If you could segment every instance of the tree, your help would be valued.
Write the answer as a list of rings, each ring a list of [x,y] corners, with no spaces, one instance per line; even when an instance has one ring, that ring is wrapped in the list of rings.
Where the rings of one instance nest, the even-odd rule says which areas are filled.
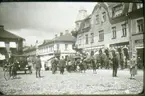
[[[77,37],[78,32],[76,31],[71,31],[72,36]]]

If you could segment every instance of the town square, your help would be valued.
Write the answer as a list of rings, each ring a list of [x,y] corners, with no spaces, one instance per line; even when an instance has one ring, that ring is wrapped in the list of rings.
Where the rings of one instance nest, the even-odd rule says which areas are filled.
[[[8,95],[47,95],[54,94],[52,95],[83,94],[88,95],[95,94],[139,94],[143,92],[144,80],[144,40],[143,38],[144,34],[144,27],[143,4],[142,2],[131,3],[119,2],[14,2],[8,3],[2,2],[0,5],[0,89],[1,93]]]

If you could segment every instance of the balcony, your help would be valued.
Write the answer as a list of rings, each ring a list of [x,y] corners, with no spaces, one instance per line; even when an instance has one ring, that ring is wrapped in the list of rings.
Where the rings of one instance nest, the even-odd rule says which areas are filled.
[[[89,26],[82,29],[83,32],[88,32],[91,28],[91,26]]]

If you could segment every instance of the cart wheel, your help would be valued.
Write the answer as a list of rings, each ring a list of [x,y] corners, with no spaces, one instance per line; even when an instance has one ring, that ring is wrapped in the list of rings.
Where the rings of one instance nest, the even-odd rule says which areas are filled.
[[[10,78],[11,77],[8,69],[5,69],[4,72],[4,76],[5,80],[9,80]]]

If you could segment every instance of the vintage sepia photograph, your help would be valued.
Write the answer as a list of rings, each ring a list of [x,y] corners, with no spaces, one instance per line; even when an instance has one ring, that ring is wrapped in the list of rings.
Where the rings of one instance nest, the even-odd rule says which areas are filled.
[[[0,5],[0,92],[6,95],[62,95],[77,94],[90,95],[94,94],[98,95],[109,94],[138,94],[143,91],[144,83],[144,65],[143,61],[144,49],[144,26],[143,3],[107,2],[8,2],[1,2]]]

